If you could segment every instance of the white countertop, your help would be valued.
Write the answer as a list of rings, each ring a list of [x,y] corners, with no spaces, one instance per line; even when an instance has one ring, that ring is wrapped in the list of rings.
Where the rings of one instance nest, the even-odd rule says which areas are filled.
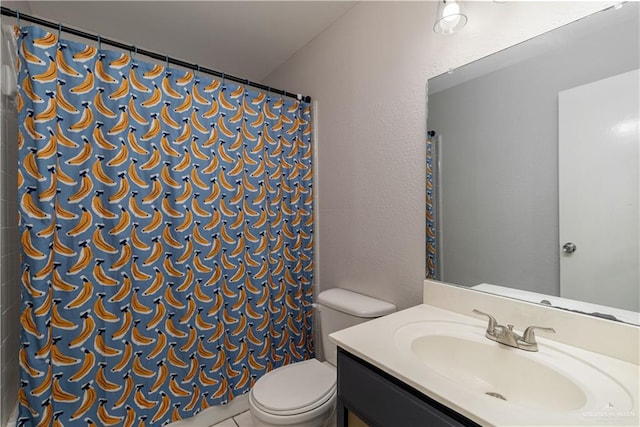
[[[580,426],[599,425],[640,425],[638,402],[640,393],[640,366],[618,359],[537,336],[542,357],[547,347],[577,358],[606,373],[629,391],[629,407],[610,409],[604,407],[596,412],[592,407],[566,412],[536,410],[507,403],[466,388],[431,369],[409,351],[401,351],[396,344],[396,331],[401,327],[414,322],[429,321],[457,322],[484,329],[487,325],[485,321],[426,304],[423,304],[334,333],[329,336],[337,345],[395,377],[428,396],[480,424],[505,426],[510,425]],[[581,378],[577,381],[588,384],[589,378]]]

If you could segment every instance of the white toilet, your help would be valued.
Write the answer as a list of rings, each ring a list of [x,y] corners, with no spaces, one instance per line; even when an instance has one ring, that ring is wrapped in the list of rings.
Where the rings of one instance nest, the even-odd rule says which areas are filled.
[[[322,292],[317,296],[320,309],[320,324],[324,354],[327,361],[323,362],[313,359],[284,366],[267,373],[256,382],[249,395],[249,404],[254,423],[257,427],[280,426],[313,427],[329,426],[334,424],[334,416],[337,376],[336,372],[337,348],[327,336],[331,333],[393,312],[397,309],[393,304],[347,290],[335,288]]]

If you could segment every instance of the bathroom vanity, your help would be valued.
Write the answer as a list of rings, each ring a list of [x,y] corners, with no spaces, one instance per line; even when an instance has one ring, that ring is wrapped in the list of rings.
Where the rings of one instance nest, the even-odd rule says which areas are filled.
[[[639,425],[640,368],[638,361],[639,327],[476,292],[427,280],[425,284],[424,301],[429,302],[329,335],[340,348],[338,362],[338,426],[347,426],[350,411],[370,426],[557,425]],[[541,331],[537,337],[538,351],[527,351],[498,343],[485,336],[488,327],[486,317],[473,315],[474,308],[493,314],[500,324],[513,323],[520,333],[529,325],[553,327],[557,334]]]
[[[426,425],[435,427],[442,426],[477,426],[480,425],[423,394],[382,370],[340,348],[338,354],[338,388],[337,405],[338,427],[348,426],[348,413],[353,412],[359,418],[371,426],[389,427]]]

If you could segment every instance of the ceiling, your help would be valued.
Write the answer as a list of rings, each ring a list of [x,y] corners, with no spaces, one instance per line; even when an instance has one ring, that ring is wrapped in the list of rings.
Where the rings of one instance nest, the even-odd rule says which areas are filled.
[[[350,1],[116,1],[27,1],[28,8],[20,7],[21,11],[78,28],[145,49],[154,51],[254,81],[261,81],[296,52],[333,23],[358,2]]]

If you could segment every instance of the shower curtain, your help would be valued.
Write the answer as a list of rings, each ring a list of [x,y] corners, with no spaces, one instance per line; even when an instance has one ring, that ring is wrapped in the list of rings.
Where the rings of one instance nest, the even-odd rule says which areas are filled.
[[[312,165],[310,106],[306,103],[261,92],[186,71],[140,61],[130,55],[65,40],[34,26],[16,30],[19,57],[17,106],[19,114],[19,198],[22,253],[21,378],[19,424],[32,426],[139,425],[164,424],[192,415],[209,406],[224,403],[249,390],[257,378],[275,367],[312,357],[311,318],[313,258]]]

